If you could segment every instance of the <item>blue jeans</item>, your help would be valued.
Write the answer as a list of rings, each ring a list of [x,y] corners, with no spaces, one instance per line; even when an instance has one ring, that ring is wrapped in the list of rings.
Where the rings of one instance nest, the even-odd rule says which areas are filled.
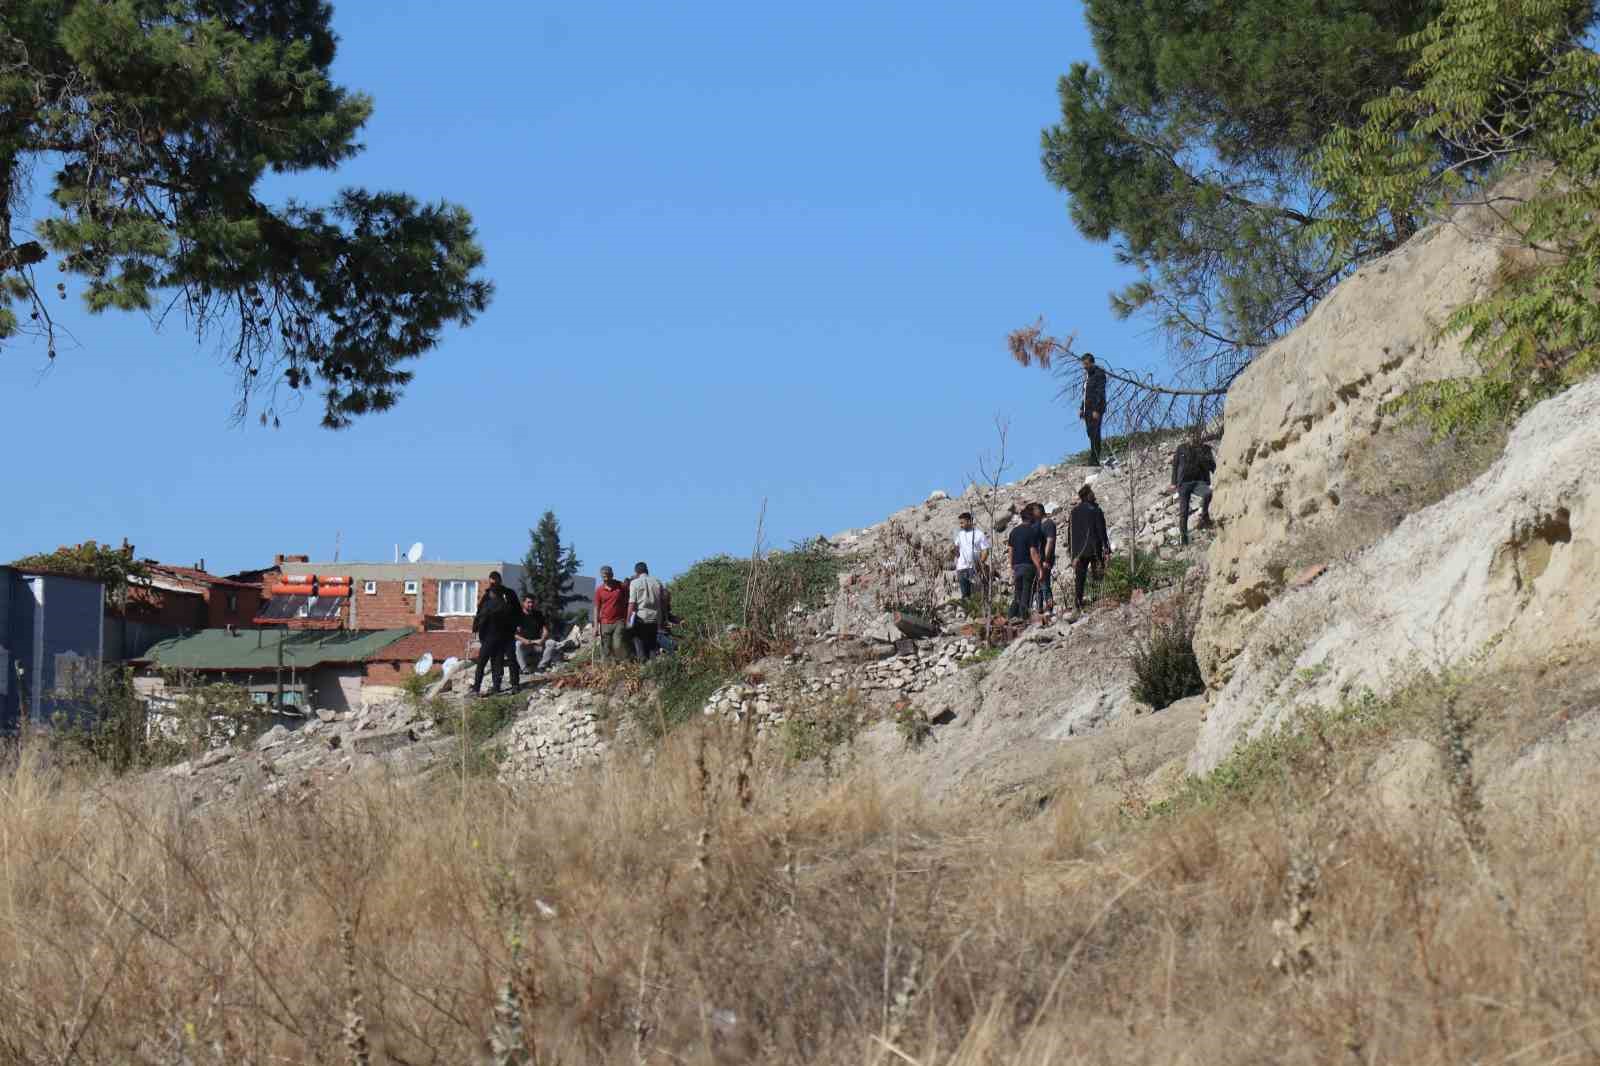
[[[1024,619],[1028,617],[1034,593],[1036,570],[1032,563],[1013,565],[1014,590],[1012,603],[1008,614],[1009,618]]]

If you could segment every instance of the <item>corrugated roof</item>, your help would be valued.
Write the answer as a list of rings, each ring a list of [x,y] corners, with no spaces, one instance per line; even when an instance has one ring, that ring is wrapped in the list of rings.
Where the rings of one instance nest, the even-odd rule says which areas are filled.
[[[389,563],[324,562],[293,563],[284,573],[298,574],[302,573],[347,576],[356,581],[373,580],[385,581],[419,579],[468,579],[485,580],[490,571],[500,571],[508,585],[515,585],[512,574],[520,578],[522,571],[521,565],[504,561],[456,562],[433,561]]]
[[[363,662],[381,650],[413,633],[411,629],[392,629],[376,631],[243,630],[231,634],[225,629],[207,629],[190,636],[160,642],[150,648],[143,658],[157,666],[193,670],[274,670],[278,664],[278,644],[283,643],[283,666],[303,670],[325,664]]]

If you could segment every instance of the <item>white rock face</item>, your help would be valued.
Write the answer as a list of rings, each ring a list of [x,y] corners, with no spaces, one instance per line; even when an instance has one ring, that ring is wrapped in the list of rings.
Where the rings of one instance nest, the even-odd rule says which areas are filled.
[[[1457,335],[1441,336],[1438,328],[1451,311],[1484,295],[1493,285],[1504,248],[1496,220],[1485,208],[1461,209],[1450,224],[1439,224],[1342,283],[1299,328],[1263,353],[1230,388],[1226,403],[1226,434],[1218,450],[1212,513],[1218,524],[1196,651],[1210,690],[1226,687],[1262,610],[1287,586],[1285,558],[1294,542],[1320,535],[1337,544],[1338,532],[1363,505],[1362,492],[1352,476],[1352,455],[1384,427],[1383,405],[1422,382],[1466,375],[1476,370]]]
[[[1535,661],[1596,641],[1600,625],[1600,380],[1591,380],[1537,406],[1515,427],[1502,458],[1468,487],[1407,518],[1389,535],[1351,560],[1335,560],[1314,583],[1279,595],[1259,613],[1225,675],[1188,765],[1194,773],[1214,767],[1237,743],[1279,723],[1300,705],[1331,706],[1369,691],[1381,697],[1401,687],[1414,672],[1469,664],[1489,666]]]

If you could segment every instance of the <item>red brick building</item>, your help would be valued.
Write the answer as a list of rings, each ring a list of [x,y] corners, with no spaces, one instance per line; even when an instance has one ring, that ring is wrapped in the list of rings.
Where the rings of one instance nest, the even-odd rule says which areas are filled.
[[[358,631],[409,627],[421,632],[470,632],[480,593],[487,588],[487,574],[498,570],[506,586],[519,591],[524,571],[520,565],[506,562],[450,562],[346,563],[309,561],[285,566],[279,586],[268,586],[269,595],[275,587],[302,588],[295,578],[318,578],[317,591],[325,587],[322,578],[349,579],[347,599],[337,606],[342,627]]]
[[[143,563],[148,575],[130,579],[126,605],[121,610],[130,621],[185,630],[249,626],[260,609],[261,591],[259,586],[213,575],[204,570],[203,561],[195,567],[180,567],[148,560]]]

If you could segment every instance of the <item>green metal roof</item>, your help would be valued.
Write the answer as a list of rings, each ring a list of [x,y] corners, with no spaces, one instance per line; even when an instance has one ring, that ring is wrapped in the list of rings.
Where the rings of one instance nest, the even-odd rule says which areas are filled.
[[[241,630],[231,634],[225,629],[207,629],[186,637],[174,638],[154,644],[143,658],[160,667],[194,670],[269,670],[278,667],[279,642],[283,644],[282,665],[303,671],[323,664],[362,662],[377,652],[411,634],[413,629],[399,628],[376,631],[323,630]]]

